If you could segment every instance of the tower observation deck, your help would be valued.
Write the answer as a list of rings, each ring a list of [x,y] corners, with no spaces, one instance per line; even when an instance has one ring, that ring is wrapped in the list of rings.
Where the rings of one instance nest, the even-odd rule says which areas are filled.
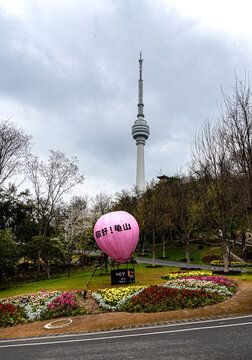
[[[150,133],[149,126],[146,121],[144,117],[143,110],[144,105],[143,102],[143,90],[142,67],[143,60],[140,52],[139,65],[139,69],[138,92],[138,111],[137,118],[134,123],[132,127],[132,135],[134,140],[136,140],[137,150],[137,158],[136,181],[136,187],[141,190],[144,190],[145,186],[145,178],[144,155],[144,148],[145,142],[148,138]]]

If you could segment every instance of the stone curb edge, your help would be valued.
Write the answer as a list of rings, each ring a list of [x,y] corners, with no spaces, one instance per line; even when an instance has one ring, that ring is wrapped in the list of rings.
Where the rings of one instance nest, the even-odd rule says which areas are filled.
[[[141,328],[145,328],[159,326],[173,325],[185,323],[189,323],[197,321],[222,320],[220,319],[230,318],[234,318],[244,316],[244,317],[248,316],[252,316],[252,313],[241,313],[239,314],[234,314],[219,316],[202,318],[180,319],[182,320],[167,321],[154,323],[140,324],[136,325],[122,326],[111,328],[94,330],[74,332],[61,333],[51,334],[46,334],[42,335],[32,336],[13,338],[0,338],[0,342],[12,340],[18,340],[39,338],[46,337],[52,337],[72,335],[81,335],[94,333],[106,332],[110,331],[127,330]]]

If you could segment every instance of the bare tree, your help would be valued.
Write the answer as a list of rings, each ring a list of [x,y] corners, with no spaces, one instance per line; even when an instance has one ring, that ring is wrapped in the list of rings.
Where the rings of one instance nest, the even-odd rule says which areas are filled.
[[[195,178],[182,176],[174,177],[172,182],[170,183],[170,187],[173,195],[174,209],[173,211],[175,218],[172,223],[176,234],[177,234],[180,242],[184,245],[187,262],[187,267],[189,270],[191,266],[190,251],[190,243],[194,229],[196,221],[196,215],[194,209],[198,194],[197,191]]]
[[[176,216],[176,201],[174,198],[172,191],[171,184],[174,180],[173,176],[170,178],[166,178],[158,180],[160,181],[156,184],[155,188],[158,204],[158,211],[159,215],[158,228],[162,243],[162,255],[164,259],[166,256],[166,246],[169,236],[171,236]]]
[[[106,214],[107,212],[111,211],[112,207],[112,200],[111,196],[108,195],[103,193],[99,193],[101,194],[96,195],[94,199],[92,199],[93,206],[92,207],[92,211],[93,215],[95,215],[97,219],[102,215]]]
[[[199,207],[201,210],[200,216],[205,218],[207,226],[219,234],[219,238],[223,253],[224,267],[224,271],[228,272],[228,260],[226,235],[231,226],[236,208],[236,203],[232,183],[232,164],[226,144],[223,140],[219,125],[212,127],[209,122],[204,124],[201,133],[196,137],[194,147],[192,168],[196,176],[201,187],[201,196],[199,200],[200,204]]]
[[[86,230],[86,224],[88,219],[87,210],[87,198],[76,196],[71,199],[69,206],[63,206],[62,213],[63,219],[61,223],[60,230],[60,242],[62,246],[62,252],[66,261],[68,270],[68,278],[70,275],[70,271],[72,258],[74,250],[78,245],[83,238]]]
[[[153,180],[147,187],[140,200],[137,205],[136,218],[140,227],[140,231],[144,231],[144,235],[147,239],[148,234],[152,239],[152,247],[151,245],[152,253],[152,266],[155,267],[156,265],[156,236],[159,228],[160,222],[159,203],[160,199],[157,195],[157,193],[155,190],[155,183]]]
[[[78,173],[77,158],[74,157],[70,159],[66,158],[64,153],[51,150],[47,165],[42,161],[40,161],[38,157],[30,155],[30,156],[26,163],[27,173],[27,177],[31,182],[35,195],[35,206],[39,230],[38,228],[39,235],[45,236],[48,235],[49,226],[56,215],[56,211],[64,195],[70,192],[74,186],[83,182],[84,181],[84,177]],[[40,252],[38,252],[37,275],[39,278],[40,270]]]
[[[2,120],[0,123],[0,186],[3,186],[4,182],[11,176],[19,172],[23,161],[27,154],[29,149],[30,143],[30,136],[24,134],[22,130],[17,128],[11,121],[7,120]]]
[[[251,221],[250,217],[252,212],[252,102],[250,85],[246,77],[245,78],[244,82],[240,80],[236,77],[232,95],[228,96],[222,92],[223,98],[223,103],[220,109],[220,118],[222,123],[221,134],[223,140],[229,153],[230,161],[232,161],[232,170],[236,184],[235,187],[239,199],[243,206],[243,211],[246,215],[249,230],[252,231]]]
[[[63,196],[71,191],[74,186],[83,183],[84,177],[78,173],[77,158],[73,157],[71,159],[67,159],[64,153],[56,151],[50,150],[50,153],[48,163],[46,164],[37,157],[31,155],[28,160],[26,165],[27,171],[27,177],[31,182],[35,195],[35,203],[39,228],[39,235],[47,236],[46,235],[50,224],[55,215],[55,210],[62,200]]]

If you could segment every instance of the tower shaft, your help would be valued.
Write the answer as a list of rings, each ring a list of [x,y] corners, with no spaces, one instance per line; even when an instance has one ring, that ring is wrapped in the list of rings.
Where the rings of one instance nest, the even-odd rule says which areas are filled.
[[[139,143],[137,146],[137,159],[136,178],[136,187],[141,190],[144,190],[145,186],[145,175],[144,156],[144,145],[143,143]]]

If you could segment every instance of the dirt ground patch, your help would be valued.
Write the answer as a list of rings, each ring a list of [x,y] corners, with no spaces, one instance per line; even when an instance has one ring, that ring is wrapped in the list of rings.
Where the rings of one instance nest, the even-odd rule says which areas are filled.
[[[83,300],[83,305],[87,311],[87,315],[82,316],[70,317],[73,321],[70,326],[59,329],[46,330],[43,326],[54,320],[48,320],[2,329],[0,329],[0,338],[10,338],[34,336],[53,334],[100,330],[118,327],[135,325],[187,319],[192,319],[246,313],[252,313],[252,282],[237,281],[239,287],[237,293],[231,298],[219,304],[191,310],[172,311],[168,312],[154,313],[137,313],[111,312],[104,312],[100,311],[98,306],[93,299],[89,299]]]

